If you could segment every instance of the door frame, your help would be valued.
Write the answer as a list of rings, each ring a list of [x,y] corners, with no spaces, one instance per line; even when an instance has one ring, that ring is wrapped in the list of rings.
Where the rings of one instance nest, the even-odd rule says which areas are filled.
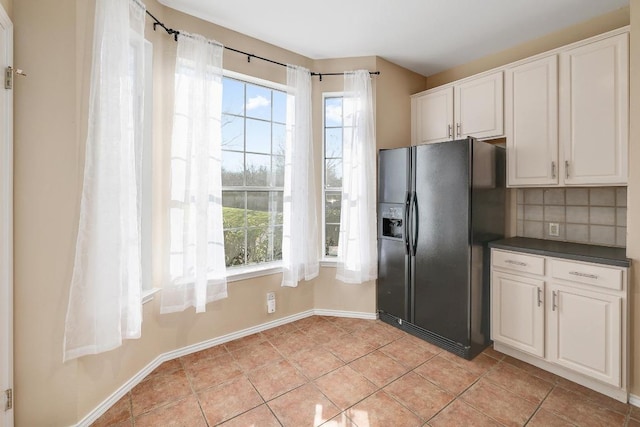
[[[6,120],[5,130],[0,133],[0,349],[1,353],[0,358],[0,427],[12,427],[14,423],[14,410],[5,411],[6,398],[4,390],[13,389],[13,91],[0,87],[1,94],[0,101],[4,104],[2,110],[4,114],[0,119],[0,123]],[[13,25],[4,8],[0,4],[0,32],[4,37],[6,55],[0,58],[0,66],[3,76],[7,66],[13,65]]]

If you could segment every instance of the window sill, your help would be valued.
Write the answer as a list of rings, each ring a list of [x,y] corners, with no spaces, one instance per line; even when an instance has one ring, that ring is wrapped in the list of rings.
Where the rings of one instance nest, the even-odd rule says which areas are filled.
[[[338,263],[338,262],[337,258],[324,258],[320,260],[320,266],[323,267],[336,268]]]
[[[282,266],[280,262],[274,262],[272,263],[264,264],[246,267],[239,267],[227,269],[227,282],[233,282],[274,274],[282,273]]]
[[[153,288],[151,289],[142,291],[142,303],[143,305],[153,300],[154,299],[154,295],[162,289],[158,288]]]

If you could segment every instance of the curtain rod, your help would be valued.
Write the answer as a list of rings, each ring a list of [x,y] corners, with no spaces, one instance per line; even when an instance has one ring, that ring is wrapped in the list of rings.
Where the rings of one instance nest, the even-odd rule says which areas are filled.
[[[226,49],[247,56],[247,62],[250,62],[252,58],[258,59],[264,61],[281,66],[286,67],[289,65],[283,63],[253,54],[236,49],[226,46],[222,46]],[[180,31],[169,28],[166,26],[147,10],[144,11],[154,20],[153,26],[153,30],[156,31],[158,25],[166,31],[168,35],[173,35],[175,41],[177,41]],[[319,80],[322,81],[322,76],[333,76],[344,75],[344,72],[323,73],[315,72],[310,72],[311,76],[319,76]],[[370,71],[369,75],[380,75],[380,71]]]

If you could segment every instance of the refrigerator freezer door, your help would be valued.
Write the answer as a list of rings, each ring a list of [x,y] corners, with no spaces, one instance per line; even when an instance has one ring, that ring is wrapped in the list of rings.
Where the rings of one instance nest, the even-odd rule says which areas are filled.
[[[415,184],[417,221],[416,240],[415,269],[413,273],[413,323],[426,330],[465,346],[469,344],[469,283],[470,251],[470,143],[467,139],[445,143],[415,146]]]
[[[409,300],[409,270],[407,213],[406,205],[409,192],[409,171],[410,149],[406,148],[383,150],[379,151],[378,218],[378,254],[377,309],[403,320],[408,320],[410,311]]]

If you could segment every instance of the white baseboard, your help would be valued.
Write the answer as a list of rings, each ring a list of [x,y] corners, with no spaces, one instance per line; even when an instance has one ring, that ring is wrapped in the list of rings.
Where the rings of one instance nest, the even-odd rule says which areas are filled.
[[[356,312],[332,310],[309,310],[258,325],[212,339],[178,349],[159,355],[130,379],[74,426],[77,427],[88,427],[124,396],[154,370],[164,362],[238,339],[247,336],[315,315],[339,317],[356,318],[371,320],[377,319],[377,313]]]
[[[635,396],[637,395],[630,394],[629,397],[629,404],[640,408],[640,396]]]
[[[335,317],[354,318],[370,320],[375,320],[378,318],[377,313],[359,312],[344,311],[334,310],[316,309],[312,311],[314,315]]]

